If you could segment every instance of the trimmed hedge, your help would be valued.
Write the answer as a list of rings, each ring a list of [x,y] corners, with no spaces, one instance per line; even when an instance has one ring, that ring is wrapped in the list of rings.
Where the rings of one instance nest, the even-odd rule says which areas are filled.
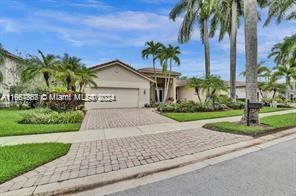
[[[62,124],[75,123],[79,123],[83,121],[84,115],[82,111],[76,111],[58,112],[51,110],[47,108],[39,108],[41,109],[36,109],[25,111],[22,114],[22,118],[19,122],[19,123],[24,124]]]

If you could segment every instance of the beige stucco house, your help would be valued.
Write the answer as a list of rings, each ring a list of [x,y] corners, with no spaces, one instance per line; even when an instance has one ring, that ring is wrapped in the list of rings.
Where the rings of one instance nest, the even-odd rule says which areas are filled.
[[[19,77],[20,77],[17,71],[17,66],[20,59],[21,58],[5,50],[1,49],[4,53],[4,61],[1,65],[0,63],[0,70],[3,75],[3,81],[4,82],[0,83],[0,93],[4,94],[8,94],[9,92],[9,87],[16,84],[17,81],[19,81]]]
[[[116,101],[110,102],[101,102],[87,103],[86,105],[87,109],[106,108],[127,108],[142,107],[156,100],[156,94],[155,83],[157,82],[159,94],[160,94],[160,101],[163,101],[164,97],[164,91],[165,77],[160,69],[156,69],[156,81],[155,81],[153,68],[146,68],[136,69],[129,65],[118,60],[113,61],[91,67],[91,69],[97,74],[96,82],[99,86],[95,88],[89,86],[86,90],[86,94],[111,94],[116,97]],[[168,93],[168,99],[172,102],[189,100],[198,101],[198,98],[194,88],[188,88],[186,84],[188,80],[181,80],[180,78],[181,74],[177,72],[173,71],[170,74]],[[246,86],[244,81],[236,81],[236,88],[237,98],[245,99],[245,90]],[[263,96],[271,97],[273,92],[263,92],[268,94]],[[258,101],[262,98],[258,88]],[[201,99],[205,100],[205,94],[201,93]],[[229,81],[225,81],[225,85],[229,87]],[[221,92],[221,94],[228,95],[228,92]]]

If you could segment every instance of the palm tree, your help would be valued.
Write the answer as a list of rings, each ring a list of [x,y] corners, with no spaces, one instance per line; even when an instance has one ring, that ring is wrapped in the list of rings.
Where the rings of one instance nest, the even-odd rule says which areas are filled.
[[[80,69],[78,73],[77,74],[79,88],[79,92],[81,92],[83,88],[87,85],[91,85],[95,87],[97,87],[97,85],[95,81],[94,82],[94,78],[97,78],[97,75],[90,69],[83,65]]]
[[[201,0],[180,0],[171,11],[169,15],[170,19],[176,22],[177,17],[184,15],[183,21],[180,30],[178,39],[180,43],[184,43],[189,41],[191,37],[194,30],[194,26],[197,22],[199,24],[201,40],[204,46],[205,60],[205,73],[206,77],[210,76],[210,49],[209,40],[208,23],[212,10],[212,0],[207,1]]]
[[[56,67],[57,74],[57,78],[66,84],[67,90],[77,91],[76,90],[76,83],[78,80],[79,79],[78,74],[79,73],[81,68],[83,65],[80,61],[82,60],[80,58],[69,56],[66,52],[63,57],[59,57],[60,61],[60,62]]]
[[[271,71],[268,67],[263,65],[266,62],[264,61],[260,61],[257,65],[257,69],[258,81],[260,81],[260,78],[264,78],[267,81],[271,76]],[[246,77],[246,71],[244,71],[240,73],[240,76]]]
[[[145,46],[147,47],[143,50],[142,51],[142,58],[146,59],[150,56],[152,56],[153,68],[155,84],[156,94],[156,102],[159,102],[160,98],[159,97],[159,93],[158,89],[157,80],[156,74],[155,65],[157,58],[157,56],[160,50],[163,46],[161,43],[152,41],[148,41],[150,42],[146,42]]]
[[[246,100],[249,100],[251,102],[257,102],[257,81],[258,77],[257,70],[257,56],[258,50],[257,52],[258,47],[257,34],[257,24],[258,20],[257,9],[257,0],[244,0],[245,32],[245,40],[246,62],[247,65],[246,70]],[[259,111],[256,109],[252,109],[248,117],[247,107],[247,103],[242,119],[242,123],[246,123],[248,119],[251,123],[256,125],[259,124],[259,119],[258,115]]]
[[[44,53],[42,51],[38,50],[39,55],[40,53],[41,58],[40,58],[36,56],[30,56],[26,64],[27,64],[22,73],[22,79],[27,80],[29,80],[41,74],[42,75],[47,86],[48,88],[50,85],[50,80],[54,71],[54,68],[57,63],[57,61],[56,56],[52,55],[53,54],[44,55]]]
[[[177,65],[180,65],[180,60],[178,56],[180,54],[181,54],[179,46],[175,47],[170,44],[169,43],[168,47],[162,47],[162,48],[159,52],[158,57],[160,60],[162,67],[163,73],[166,77],[165,76],[165,80],[164,97],[163,102],[165,102],[167,98],[168,94],[169,85],[171,80],[171,76],[172,68],[173,63]],[[167,74],[168,65],[169,67],[169,71]]]
[[[276,44],[272,49],[272,51],[269,57],[273,57],[275,62],[277,65],[276,70],[274,74],[275,76],[284,77],[285,77],[286,84],[286,88],[285,97],[287,101],[289,98],[289,94],[291,83],[291,78],[295,78],[296,68],[296,34],[289,37],[284,38],[283,42]]]
[[[290,100],[289,99],[289,94],[291,87],[291,78],[296,79],[296,68],[288,65],[280,65],[275,68],[274,76],[277,77],[284,77],[285,79],[286,86],[285,95],[286,101]]]
[[[202,101],[200,96],[200,92],[202,87],[202,84],[203,80],[199,78],[195,77],[191,78],[187,83],[186,86],[190,88],[194,88],[198,98],[198,100],[201,104]]]
[[[230,97],[234,103],[236,100],[236,84],[235,86],[236,80],[236,59],[237,49],[236,51],[237,43],[237,30],[239,27],[240,22],[240,18],[243,14],[243,10],[242,1],[238,0],[218,0],[215,9],[212,20],[211,21],[211,25],[210,36],[213,37],[215,33],[218,23],[220,27],[219,40],[220,42],[224,37],[226,33],[228,33],[230,40]]]
[[[227,87],[224,82],[219,76],[210,75],[208,78],[204,78],[204,80],[202,80],[201,87],[204,90],[202,91],[210,92],[209,97],[208,95],[204,103],[208,103],[211,100],[213,104],[213,107],[215,107],[215,103],[219,96],[221,92],[224,92],[228,90]]]
[[[296,10],[295,12],[296,1],[294,0],[267,0],[267,2],[262,6],[270,8],[269,9],[268,14],[268,16],[264,24],[264,26],[267,26],[270,22],[273,17],[277,17],[276,18],[277,23],[279,23],[283,20],[289,20],[296,19]]]

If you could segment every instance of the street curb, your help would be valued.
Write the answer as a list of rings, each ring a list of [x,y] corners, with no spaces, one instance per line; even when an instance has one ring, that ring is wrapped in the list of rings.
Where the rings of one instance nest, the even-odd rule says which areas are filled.
[[[67,194],[92,189],[126,180],[138,178],[159,172],[169,170],[196,163],[201,162],[207,165],[211,165],[256,151],[296,138],[296,128],[291,129],[260,137],[254,139],[220,147],[212,149],[202,152],[159,162],[112,172],[90,176],[54,183],[37,186],[33,189],[22,189],[4,193],[4,195],[56,195]]]

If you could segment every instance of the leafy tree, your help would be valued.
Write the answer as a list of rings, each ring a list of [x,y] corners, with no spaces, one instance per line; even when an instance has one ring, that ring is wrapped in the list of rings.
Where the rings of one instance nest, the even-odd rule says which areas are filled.
[[[210,33],[211,37],[213,37],[218,26],[220,27],[219,38],[219,42],[224,38],[225,34],[228,34],[230,39],[230,97],[235,103],[236,99],[236,72],[237,40],[237,30],[240,25],[240,18],[243,14],[243,8],[242,1],[238,0],[218,0],[216,4],[211,22],[211,29]]]
[[[38,50],[40,57],[34,56],[31,55],[27,61],[24,69],[22,72],[22,79],[25,81],[29,80],[36,77],[37,76],[42,75],[47,87],[50,87],[50,80],[52,77],[55,70],[54,69],[56,65],[58,62],[55,56],[51,54],[45,55],[42,51]]]
[[[152,56],[153,69],[154,75],[155,84],[156,94],[157,95],[156,98],[157,98],[156,102],[159,102],[160,98],[159,97],[159,93],[158,89],[157,80],[156,74],[155,65],[157,58],[159,52],[163,46],[161,43],[152,41],[148,41],[150,42],[146,42],[145,46],[147,47],[143,50],[142,51],[142,58],[146,59],[150,56]]]
[[[170,19],[176,22],[177,17],[184,15],[183,21],[180,30],[178,39],[180,43],[184,43],[189,41],[194,31],[195,24],[199,24],[199,29],[201,40],[204,46],[205,60],[205,73],[206,77],[210,76],[210,51],[209,36],[208,23],[210,16],[212,12],[212,5],[213,1],[211,0],[206,1],[202,0],[180,0],[171,11],[169,15]]]
[[[162,47],[160,51],[159,52],[158,57],[160,60],[162,67],[163,73],[165,76],[165,80],[164,97],[163,102],[165,102],[167,98],[168,94],[168,91],[171,78],[172,68],[173,63],[177,65],[180,65],[180,61],[179,56],[181,54],[179,46],[175,47],[170,44],[169,43],[168,47]],[[169,73],[168,70],[168,66],[169,68]]]

